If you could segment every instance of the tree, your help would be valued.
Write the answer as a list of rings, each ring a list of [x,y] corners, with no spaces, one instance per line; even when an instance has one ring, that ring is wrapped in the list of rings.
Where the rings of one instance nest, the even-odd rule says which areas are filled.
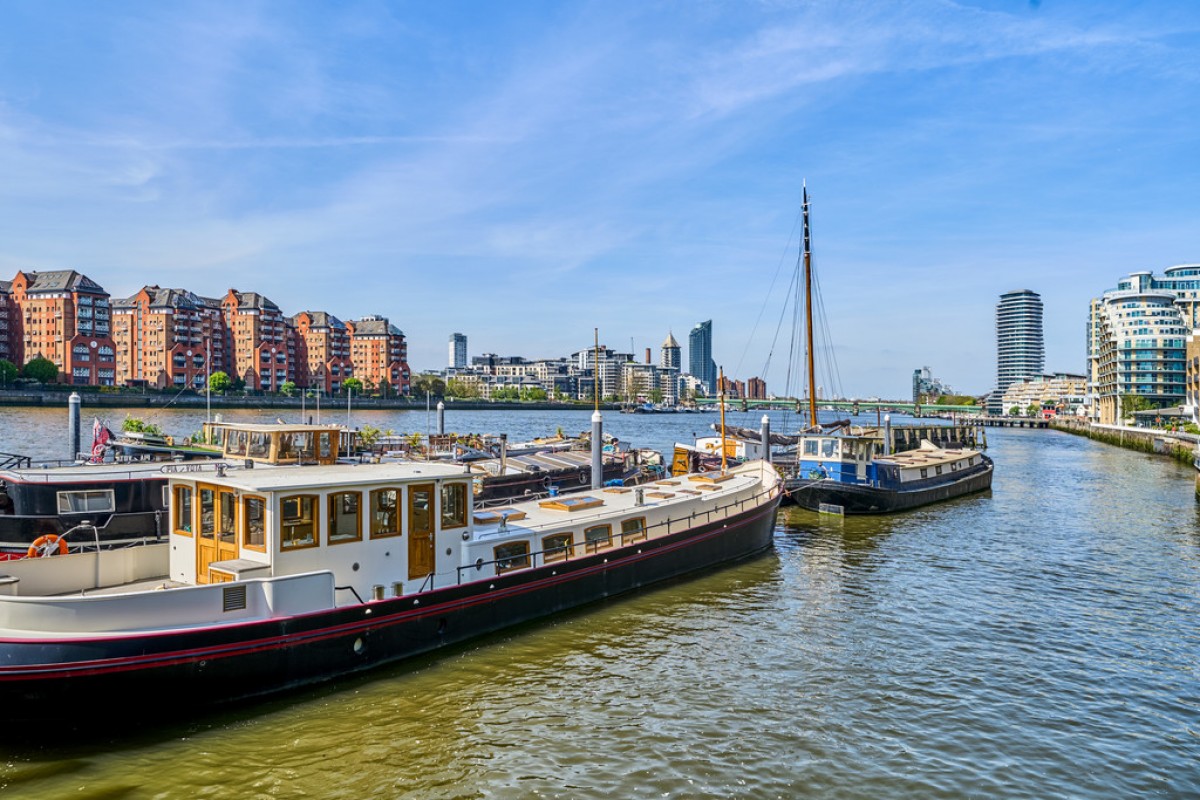
[[[59,368],[51,361],[41,356],[37,356],[25,364],[22,370],[22,376],[43,383],[58,383]]]
[[[212,392],[219,392],[223,393],[231,388],[231,381],[227,373],[223,371],[219,371],[212,373],[209,377],[209,390]]]
[[[6,359],[0,359],[0,386],[6,387],[19,375],[19,369],[14,363]]]
[[[1020,416],[1020,410],[1019,406],[1014,405],[1009,409],[1008,416]]]
[[[1026,409],[1026,416],[1034,417],[1038,415],[1041,409],[1040,404],[1034,403],[1030,403]]]
[[[480,393],[477,384],[467,382],[457,378],[450,378],[445,385],[445,390],[446,396],[458,398],[462,399],[479,397]]]
[[[653,388],[649,393],[649,401],[656,405],[663,403],[664,398],[664,393],[662,389],[658,388]]]
[[[441,397],[446,396],[446,384],[444,380],[436,375],[422,373],[413,377],[410,382],[410,394],[414,396],[427,396]]]
[[[1129,416],[1138,411],[1151,410],[1154,406],[1145,396],[1129,394],[1121,396],[1121,414],[1123,418]]]
[[[122,430],[126,432],[135,432],[158,436],[164,435],[161,427],[153,423],[149,423],[137,417],[127,416],[122,423]]]
[[[361,380],[355,377],[345,378],[342,384],[343,390],[347,392],[353,391],[361,394],[363,388],[363,384]]]
[[[279,392],[284,395],[290,397],[292,396],[296,389],[296,384],[292,381],[288,380],[279,385]]]

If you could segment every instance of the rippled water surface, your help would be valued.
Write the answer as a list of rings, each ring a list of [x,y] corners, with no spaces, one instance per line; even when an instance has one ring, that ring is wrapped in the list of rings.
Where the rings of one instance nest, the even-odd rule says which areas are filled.
[[[1200,791],[1200,540],[1191,471],[1167,461],[1050,431],[988,431],[997,470],[993,492],[895,517],[826,520],[802,511],[780,512],[774,551],[750,561],[323,689],[187,721],[171,721],[165,696],[163,727],[78,745],[68,739],[8,748],[0,773],[4,796],[107,798],[273,797],[562,798],[1195,797]],[[670,440],[687,424],[676,420],[645,436]]]

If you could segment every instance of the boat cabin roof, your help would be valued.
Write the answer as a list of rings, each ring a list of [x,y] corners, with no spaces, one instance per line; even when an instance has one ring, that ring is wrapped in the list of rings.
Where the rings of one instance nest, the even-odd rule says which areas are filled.
[[[342,464],[315,466],[282,466],[269,469],[241,468],[228,470],[223,476],[212,472],[176,474],[171,476],[177,480],[200,481],[207,484],[251,492],[271,492],[300,491],[386,483],[414,483],[450,478],[472,479],[461,466],[455,466],[421,462],[390,462],[377,464]]]
[[[920,448],[915,450],[906,451],[876,458],[877,463],[898,465],[903,468],[918,467],[923,467],[946,464],[977,455],[978,451],[967,449],[944,449],[938,448],[932,449]]]

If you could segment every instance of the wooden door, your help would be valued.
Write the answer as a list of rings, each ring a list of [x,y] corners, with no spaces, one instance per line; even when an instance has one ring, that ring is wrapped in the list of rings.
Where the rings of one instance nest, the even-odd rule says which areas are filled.
[[[234,493],[230,490],[200,483],[197,489],[198,499],[196,512],[198,517],[196,525],[197,559],[197,583],[210,583],[209,566],[212,562],[237,558],[236,502]]]
[[[423,578],[433,572],[435,567],[434,516],[434,484],[419,484],[408,487],[409,579]]]

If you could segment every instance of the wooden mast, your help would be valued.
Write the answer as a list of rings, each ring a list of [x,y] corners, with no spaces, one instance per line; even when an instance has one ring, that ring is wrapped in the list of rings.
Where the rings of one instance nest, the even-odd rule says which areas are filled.
[[[812,284],[809,208],[806,185],[805,183],[803,190],[802,210],[803,220],[803,239],[804,285],[806,309],[805,315],[806,329],[806,353],[809,396],[809,416],[810,428],[816,428],[818,424],[817,417],[815,373],[813,345]]]

